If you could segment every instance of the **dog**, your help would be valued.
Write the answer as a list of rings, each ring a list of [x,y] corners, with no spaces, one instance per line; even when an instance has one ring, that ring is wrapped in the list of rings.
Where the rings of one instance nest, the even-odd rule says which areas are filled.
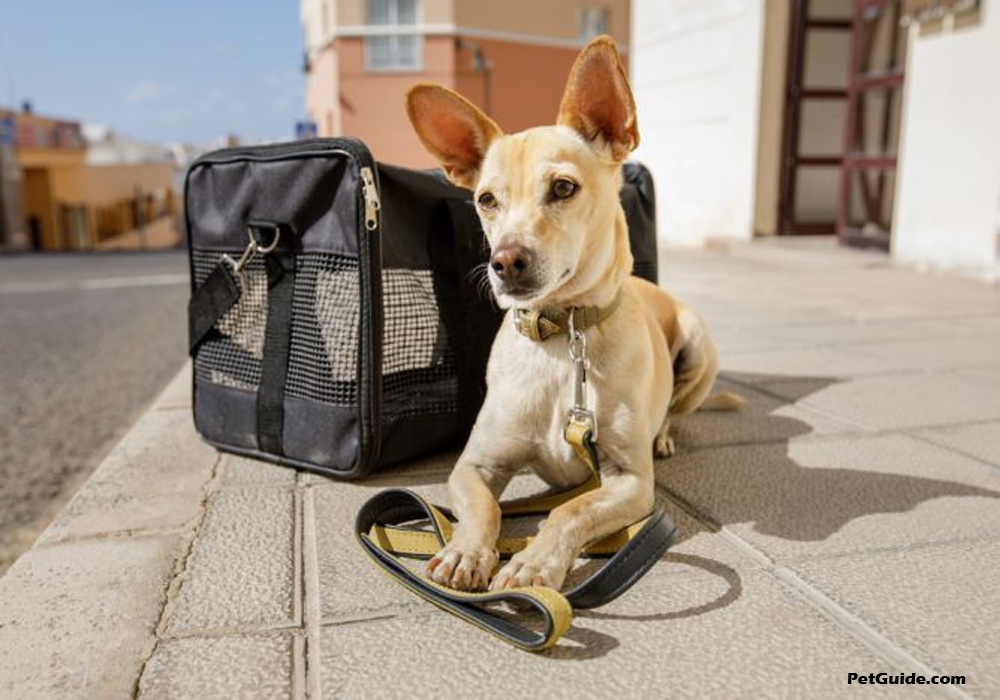
[[[434,581],[463,591],[533,586],[560,588],[583,546],[647,516],[654,507],[653,457],[673,454],[670,420],[702,408],[735,408],[740,399],[732,394],[709,396],[718,370],[717,352],[700,316],[653,284],[631,275],[633,262],[625,217],[619,200],[622,162],[639,142],[634,99],[613,40],[605,35],[587,44],[573,64],[555,124],[507,135],[472,103],[441,85],[417,84],[407,92],[408,117],[421,143],[440,163],[450,182],[472,191],[491,253],[487,274],[493,294],[507,316],[492,346],[487,372],[487,394],[468,441],[447,483],[456,524],[452,540],[426,564],[426,574]],[[567,409],[574,405],[575,369],[569,358],[569,334],[556,333],[544,340],[524,335],[514,324],[520,315],[551,310],[591,309],[600,320],[585,331],[589,364],[587,383],[600,434],[596,446],[601,468],[601,486],[554,508],[531,543],[495,573],[501,514],[497,499],[516,471],[528,465],[552,487],[567,488],[586,482],[591,472],[563,438]]]

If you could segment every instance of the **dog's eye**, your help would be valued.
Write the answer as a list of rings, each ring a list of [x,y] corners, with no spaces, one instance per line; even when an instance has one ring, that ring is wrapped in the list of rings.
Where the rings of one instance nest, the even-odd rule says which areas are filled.
[[[551,189],[551,195],[553,199],[560,200],[566,200],[572,197],[578,189],[578,185],[574,182],[568,179],[560,178],[553,182]]]
[[[494,209],[497,205],[497,201],[495,197],[492,193],[487,191],[480,194],[477,200],[479,206],[484,209]]]

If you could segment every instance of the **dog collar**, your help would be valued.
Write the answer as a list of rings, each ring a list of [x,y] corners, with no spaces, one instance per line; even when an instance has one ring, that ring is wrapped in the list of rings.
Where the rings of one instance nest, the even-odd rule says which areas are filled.
[[[623,293],[620,287],[613,300],[604,307],[593,306],[579,307],[572,307],[568,309],[552,308],[533,309],[515,308],[513,316],[515,330],[535,342],[542,342],[555,335],[567,335],[569,331],[569,317],[572,312],[575,330],[584,331],[599,324],[614,312],[620,305]]]

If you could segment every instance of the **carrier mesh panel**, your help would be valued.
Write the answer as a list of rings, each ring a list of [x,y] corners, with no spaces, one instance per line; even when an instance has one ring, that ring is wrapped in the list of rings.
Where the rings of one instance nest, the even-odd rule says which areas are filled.
[[[433,277],[431,270],[390,269],[382,272],[384,321],[383,344],[383,412],[387,419],[404,416],[452,412],[457,410],[457,378],[453,352],[442,321],[434,292]]]
[[[304,253],[296,255],[296,278],[292,306],[291,340],[286,395],[341,406],[357,405],[360,309],[358,260],[349,257],[323,253]],[[431,270],[392,269],[383,271],[383,415],[388,422],[406,416],[456,412],[457,378],[453,352],[439,314]],[[264,260],[254,257],[239,280],[242,292],[239,302],[215,325],[219,335],[204,340],[193,364],[198,380],[254,391],[259,384],[267,315],[267,282]],[[192,251],[194,282],[201,285],[218,262],[222,253],[212,251]]]

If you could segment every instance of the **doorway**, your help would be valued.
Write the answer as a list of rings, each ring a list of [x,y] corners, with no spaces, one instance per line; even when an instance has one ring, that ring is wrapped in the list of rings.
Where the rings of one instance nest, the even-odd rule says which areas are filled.
[[[899,29],[900,0],[791,0],[789,17],[777,232],[782,235],[836,234],[844,244],[887,249],[891,225],[906,34]]]
[[[53,221],[53,206],[49,173],[45,168],[25,168],[24,173],[23,187],[24,207],[23,215],[34,250],[57,250],[61,248],[60,241],[56,240],[56,228]]]

